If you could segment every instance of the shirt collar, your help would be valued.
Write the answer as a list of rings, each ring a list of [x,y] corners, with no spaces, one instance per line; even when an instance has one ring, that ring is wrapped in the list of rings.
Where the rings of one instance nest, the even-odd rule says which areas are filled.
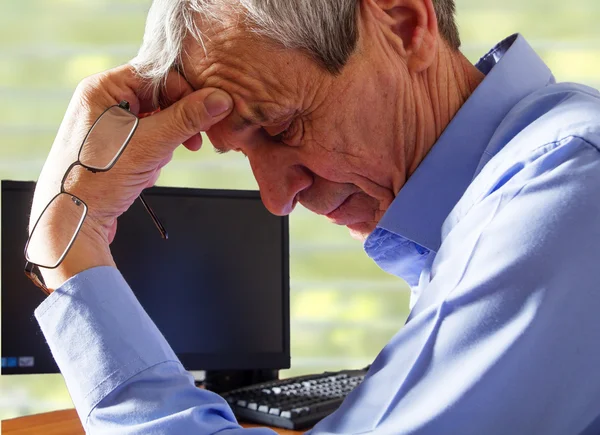
[[[464,104],[420,165],[407,181],[379,223],[378,227],[396,234],[437,253],[441,243],[441,230],[443,223],[476,175],[479,163],[494,132],[512,107],[532,92],[545,86],[553,80],[552,73],[521,35],[516,34],[499,43],[475,65],[487,76]]]

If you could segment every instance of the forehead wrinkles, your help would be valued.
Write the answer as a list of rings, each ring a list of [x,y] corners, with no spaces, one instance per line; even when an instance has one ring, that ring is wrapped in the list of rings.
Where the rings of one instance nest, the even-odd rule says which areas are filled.
[[[248,36],[239,31],[234,31],[227,29],[222,33],[211,37],[210,41],[205,41],[208,56],[196,41],[188,38],[185,45],[184,74],[194,89],[198,89],[202,87],[217,87],[243,99],[250,104],[270,103],[283,106],[291,104],[298,96],[298,73],[293,71],[289,61],[285,62],[283,58],[290,56],[282,50],[272,47],[265,41],[257,41],[255,37]]]

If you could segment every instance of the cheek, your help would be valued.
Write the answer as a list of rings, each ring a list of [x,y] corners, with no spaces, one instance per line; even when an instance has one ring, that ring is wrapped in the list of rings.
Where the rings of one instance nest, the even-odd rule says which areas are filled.
[[[309,133],[299,148],[299,156],[302,162],[306,167],[319,176],[327,180],[337,183],[352,183],[355,177],[355,174],[360,173],[360,165],[354,153],[355,144],[351,142],[350,136],[340,129],[325,128],[321,129],[315,129]]]

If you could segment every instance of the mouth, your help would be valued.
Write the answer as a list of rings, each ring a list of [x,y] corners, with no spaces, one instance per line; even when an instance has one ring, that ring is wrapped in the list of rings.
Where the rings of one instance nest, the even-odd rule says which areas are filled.
[[[359,223],[356,217],[344,213],[344,209],[349,203],[351,199],[355,194],[351,194],[336,208],[332,211],[324,215],[331,222],[337,225],[346,226]]]

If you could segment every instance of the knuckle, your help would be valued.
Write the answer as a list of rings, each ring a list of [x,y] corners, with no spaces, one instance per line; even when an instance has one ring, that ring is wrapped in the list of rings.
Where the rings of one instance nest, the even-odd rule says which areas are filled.
[[[205,114],[204,116],[204,109],[201,105],[197,104],[179,104],[179,117],[181,121],[181,126],[184,134],[194,134],[203,130]]]
[[[97,75],[93,75],[85,78],[80,81],[77,87],[77,91],[82,92],[88,92],[98,86],[98,79]]]
[[[91,99],[101,91],[105,85],[106,80],[103,73],[102,73],[89,76],[80,81],[76,89],[75,93],[80,96],[86,100]]]
[[[124,74],[122,75],[128,78],[134,78],[138,76],[138,73],[135,67],[135,66],[130,63],[126,63],[113,69],[113,71],[117,74]]]

